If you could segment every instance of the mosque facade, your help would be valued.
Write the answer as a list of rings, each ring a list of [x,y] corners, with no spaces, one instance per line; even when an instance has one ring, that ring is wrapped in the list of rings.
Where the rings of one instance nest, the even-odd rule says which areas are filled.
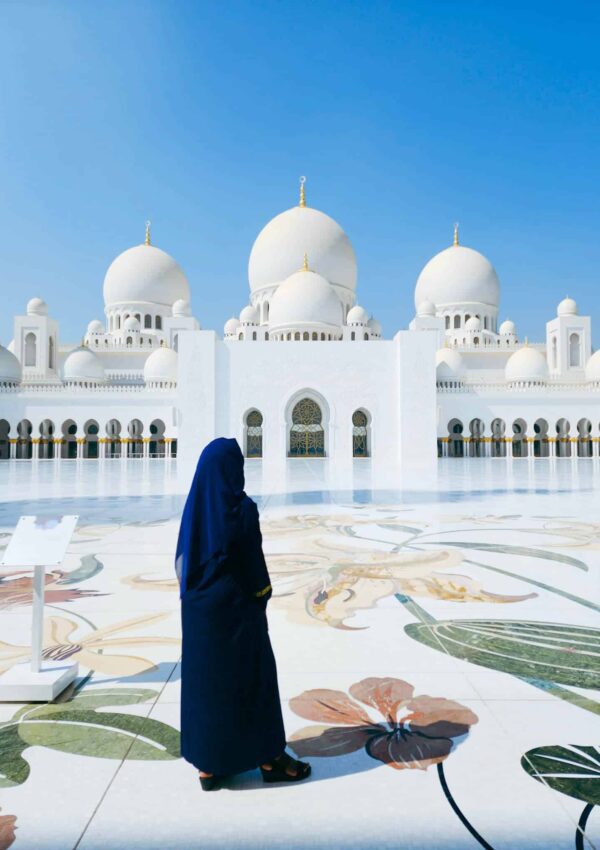
[[[58,324],[41,298],[31,298],[23,315],[14,317],[14,339],[0,350],[0,459],[60,461],[64,459],[179,458],[189,470],[203,445],[218,435],[236,436],[248,459],[329,458],[340,461],[369,458],[424,470],[435,468],[437,458],[600,457],[600,352],[591,352],[591,317],[580,315],[574,299],[561,300],[541,343],[521,339],[513,321],[500,321],[500,283],[492,264],[479,252],[460,243],[456,227],[452,244],[434,256],[421,271],[415,285],[415,315],[407,328],[384,340],[380,323],[357,301],[357,262],[349,237],[331,216],[307,205],[303,182],[298,205],[276,216],[260,231],[249,256],[249,303],[225,324],[222,334],[202,329],[191,309],[190,284],[174,258],[152,244],[148,225],[144,242],[117,256],[104,278],[104,320],[91,320],[79,346],[61,343]]]

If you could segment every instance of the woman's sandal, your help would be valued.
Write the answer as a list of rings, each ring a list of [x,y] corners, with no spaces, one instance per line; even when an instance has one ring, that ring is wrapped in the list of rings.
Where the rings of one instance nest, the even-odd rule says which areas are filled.
[[[203,791],[207,791],[216,790],[220,787],[220,777],[213,775],[204,777],[199,776],[199,780]]]
[[[311,772],[311,768],[310,764],[294,759],[285,751],[282,755],[270,762],[270,768],[260,767],[263,780],[265,783],[302,781],[307,778]],[[291,774],[287,771],[291,768],[295,773]]]

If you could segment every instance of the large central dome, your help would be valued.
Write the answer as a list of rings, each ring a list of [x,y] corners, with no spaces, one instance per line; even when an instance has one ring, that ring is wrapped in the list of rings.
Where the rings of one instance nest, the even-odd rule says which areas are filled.
[[[336,287],[345,288],[353,298],[356,286],[356,260],[353,248],[345,232],[331,217],[320,211],[306,206],[296,206],[276,216],[265,226],[256,239],[250,255],[248,271],[251,293],[257,293],[264,289],[275,287],[292,275],[301,265],[303,256],[307,253],[312,269]]]
[[[142,303],[170,307],[179,299],[190,301],[189,284],[181,268],[173,258],[161,249],[149,244],[142,244],[127,250],[118,256],[109,267],[104,280],[103,294],[106,307]]]

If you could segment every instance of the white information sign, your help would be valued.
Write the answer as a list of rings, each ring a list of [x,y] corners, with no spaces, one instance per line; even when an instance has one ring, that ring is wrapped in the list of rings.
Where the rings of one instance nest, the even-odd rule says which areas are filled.
[[[26,567],[33,568],[31,661],[30,665],[16,664],[0,677],[0,701],[51,701],[77,677],[78,665],[61,662],[47,662],[43,660],[43,622],[45,567],[55,567],[61,565],[78,519],[76,515],[52,517],[22,516],[0,562],[0,566],[5,568]]]
[[[11,539],[0,562],[2,567],[15,567],[40,565],[49,566],[57,566],[61,564],[78,520],[77,514],[51,517],[21,516]]]

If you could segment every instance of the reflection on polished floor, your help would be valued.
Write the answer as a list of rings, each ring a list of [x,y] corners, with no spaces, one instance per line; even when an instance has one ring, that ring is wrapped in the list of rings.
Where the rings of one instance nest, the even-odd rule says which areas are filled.
[[[450,460],[441,462],[434,480],[360,460],[334,470],[326,459],[297,459],[266,469],[259,460],[247,462],[247,490],[259,501],[266,552],[275,592],[269,607],[270,632],[277,659],[289,747],[313,763],[312,780],[299,786],[263,787],[257,771],[231,778],[217,794],[201,794],[193,770],[178,757],[180,618],[172,561],[182,502],[175,463],[137,461],[5,463],[0,466],[0,546],[5,546],[19,514],[79,513],[81,518],[63,567],[47,574],[46,656],[78,660],[81,672],[77,690],[51,706],[0,705],[0,849],[44,850],[146,848],[434,848],[600,848],[599,659],[600,562],[599,469],[596,460]],[[0,579],[0,670],[28,659],[31,574],[26,570]]]

